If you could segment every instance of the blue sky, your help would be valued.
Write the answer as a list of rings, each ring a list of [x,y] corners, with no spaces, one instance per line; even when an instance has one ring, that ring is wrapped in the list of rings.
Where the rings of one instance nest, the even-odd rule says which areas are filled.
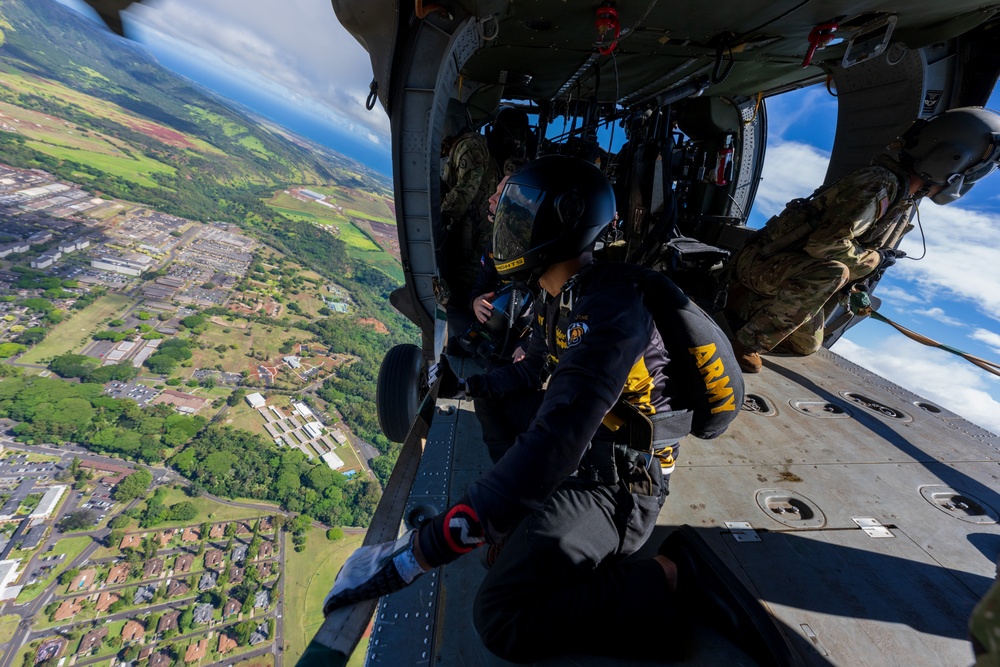
[[[1000,174],[980,183],[961,201],[942,207],[927,201],[920,205],[920,216],[927,243],[927,257],[921,261],[901,260],[888,272],[875,293],[882,299],[880,313],[904,326],[950,346],[994,362],[1000,361]],[[852,329],[832,350],[996,433],[1000,433],[1000,379],[945,351],[926,347],[907,339],[886,324],[869,319]],[[808,195],[823,179],[832,145],[836,119],[836,100],[821,86],[768,100],[769,132],[763,179],[751,219],[757,226],[780,209],[789,198]],[[906,236],[900,247],[915,257],[922,254],[919,228]],[[1000,110],[1000,95],[995,91],[987,106]]]
[[[357,159],[382,172],[390,173],[388,121],[380,106],[368,113],[363,106],[372,72],[368,56],[336,20],[328,0],[211,0],[165,0],[128,11],[132,32],[167,67],[244,104],[306,136]],[[996,174],[957,203],[942,208],[927,201],[919,207],[928,250],[924,261],[901,260],[880,283],[881,313],[900,324],[956,348],[993,361],[1000,358],[1000,177]],[[1000,433],[1000,380],[951,354],[916,344],[882,323],[869,320],[852,329],[833,349],[851,360],[995,432]],[[768,99],[768,149],[760,188],[749,222],[757,227],[793,198],[808,195],[823,181],[836,127],[836,100],[821,86]],[[914,257],[922,254],[919,230],[912,231],[900,246]],[[1000,110],[1000,94],[994,93],[988,106]],[[58,0],[80,10],[80,0]]]

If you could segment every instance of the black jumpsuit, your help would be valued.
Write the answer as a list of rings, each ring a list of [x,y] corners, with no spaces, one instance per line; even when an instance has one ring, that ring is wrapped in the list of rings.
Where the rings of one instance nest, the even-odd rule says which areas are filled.
[[[572,305],[566,303],[567,287],[559,297],[544,297],[535,303],[536,321],[525,361],[468,380],[495,467],[470,486],[469,497],[492,542],[507,540],[477,595],[473,618],[486,647],[508,660],[529,661],[570,651],[623,655],[630,652],[623,637],[661,631],[673,613],[666,581],[659,564],[650,560],[622,564],[617,561],[637,550],[651,535],[666,489],[659,462],[651,456],[638,475],[653,483],[639,490],[620,468],[618,482],[592,473],[594,455],[616,439],[614,418],[606,416],[621,396],[650,417],[670,412],[671,383],[665,373],[668,356],[635,279],[623,277],[614,265],[591,265],[577,277]],[[547,362],[551,373],[546,390],[538,389]],[[639,649],[650,650],[651,642],[640,642]]]

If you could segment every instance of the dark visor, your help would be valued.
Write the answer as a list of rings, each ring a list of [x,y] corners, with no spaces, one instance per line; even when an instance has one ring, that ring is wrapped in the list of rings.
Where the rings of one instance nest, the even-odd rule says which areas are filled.
[[[544,197],[544,191],[514,183],[508,183],[498,203],[495,215],[494,238],[494,258],[498,264],[523,256],[531,248],[532,232],[536,215]]]

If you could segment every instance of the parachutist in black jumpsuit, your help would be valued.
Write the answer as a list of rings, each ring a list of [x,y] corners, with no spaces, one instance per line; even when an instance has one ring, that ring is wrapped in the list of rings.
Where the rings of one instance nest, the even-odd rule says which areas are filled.
[[[643,301],[637,281],[624,276],[606,279],[623,267],[591,265],[574,280],[572,309],[560,308],[570,294],[539,297],[531,344],[523,362],[467,380],[495,467],[469,488],[469,497],[492,542],[506,540],[476,599],[475,622],[488,649],[508,659],[530,659],[570,651],[622,654],[622,636],[663,628],[665,600],[671,596],[658,564],[650,560],[615,566],[613,562],[636,551],[650,536],[665,495],[667,473],[672,468],[676,441],[653,441],[660,458],[639,456],[628,462],[614,442],[627,442],[627,424],[611,431],[620,421],[609,413],[621,397],[652,418],[670,411],[671,382],[664,372],[668,360],[664,344]],[[549,359],[557,359],[545,392],[538,388]]]

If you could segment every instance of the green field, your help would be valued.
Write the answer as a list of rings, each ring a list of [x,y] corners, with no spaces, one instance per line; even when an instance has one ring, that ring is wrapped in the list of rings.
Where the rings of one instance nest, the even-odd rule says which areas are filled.
[[[115,294],[107,294],[83,310],[73,313],[72,316],[55,326],[49,333],[44,340],[26,353],[18,360],[22,363],[40,363],[55,356],[80,350],[89,342],[89,337],[102,321],[114,318],[135,302],[125,295]]]
[[[210,321],[198,338],[199,342],[209,345],[210,349],[193,348],[192,368],[212,368],[219,363],[229,372],[239,372],[243,370],[253,370],[261,361],[245,356],[250,350],[263,351],[272,362],[281,356],[279,349],[284,341],[289,340],[304,343],[315,339],[313,335],[294,328],[287,332],[281,327],[253,323],[247,328],[224,327]],[[190,376],[193,371],[182,368],[184,378]],[[220,345],[227,347],[221,354],[214,349]],[[237,345],[237,349],[229,349],[230,344]],[[229,333],[223,331],[227,328],[231,329]],[[251,336],[244,335],[248,330]]]
[[[266,511],[226,505],[222,504],[203,496],[191,499],[182,489],[169,488],[164,498],[164,504],[168,506],[185,501],[191,502],[195,507],[197,511],[195,518],[189,521],[169,522],[157,525],[154,529],[158,529],[200,524],[204,522],[217,522],[225,520],[248,519],[254,519],[271,514]]]
[[[380,252],[381,248],[345,217],[332,210],[315,203],[303,202],[288,195],[280,194],[267,204],[271,209],[288,217],[328,226],[334,235],[346,243],[350,248],[368,251]],[[358,213],[356,217],[365,217]]]
[[[225,416],[225,424],[234,428],[251,432],[256,433],[269,440],[272,438],[264,428],[265,420],[256,410],[252,408],[243,400],[239,405],[229,408]]]
[[[29,589],[25,588],[17,595],[16,604],[23,604],[33,600],[46,590],[59,575],[68,568],[69,564],[88,546],[93,543],[92,537],[81,537],[65,538],[60,540],[55,544],[54,549],[47,555],[54,555],[65,554],[66,556],[50,573],[45,579]]]
[[[314,528],[308,533],[307,548],[299,554],[290,549],[285,558],[286,591],[284,625],[285,644],[284,657],[288,664],[295,664],[323,621],[322,604],[346,558],[362,543],[364,533],[349,534],[339,541],[329,541],[323,532]],[[363,641],[354,655],[363,654],[366,649],[367,641]]]
[[[38,151],[58,158],[92,166],[110,174],[140,185],[153,188],[163,187],[154,181],[143,174],[161,173],[175,173],[176,168],[143,156],[118,156],[38,141],[28,140],[26,144]]]
[[[15,615],[6,615],[4,616],[0,616],[0,645],[3,645],[10,641],[18,627],[20,621],[20,617]]]
[[[394,214],[391,205],[391,198],[387,196],[350,189],[339,186],[309,186],[311,190],[318,192],[327,196],[330,203],[343,207],[348,214],[358,217],[390,224],[395,224]]]

